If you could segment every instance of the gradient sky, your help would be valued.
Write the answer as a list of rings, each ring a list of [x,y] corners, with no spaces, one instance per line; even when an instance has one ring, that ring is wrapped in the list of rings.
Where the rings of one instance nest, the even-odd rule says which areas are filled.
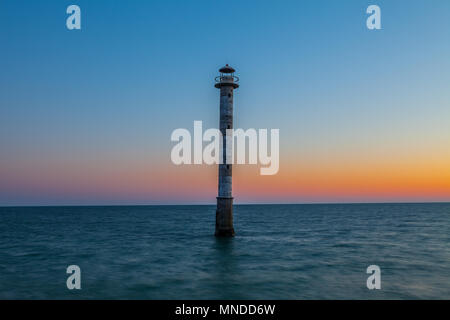
[[[178,127],[192,129],[194,120],[203,120],[205,128],[217,127],[219,120],[219,91],[212,86],[218,69],[227,62],[237,69],[241,86],[235,93],[235,128],[280,128],[280,172],[274,176],[259,176],[259,166],[234,166],[233,188],[236,203],[261,203],[435,201],[450,201],[450,0],[372,1],[353,0],[337,1],[185,1],[80,1],[38,1],[0,0],[0,205],[153,204],[214,203],[217,192],[217,168],[213,166],[174,166],[170,160],[171,132]],[[372,32],[366,28],[366,8],[371,4],[380,5],[382,12],[382,30]],[[82,31],[66,30],[66,7],[71,4],[80,5],[82,13]]]

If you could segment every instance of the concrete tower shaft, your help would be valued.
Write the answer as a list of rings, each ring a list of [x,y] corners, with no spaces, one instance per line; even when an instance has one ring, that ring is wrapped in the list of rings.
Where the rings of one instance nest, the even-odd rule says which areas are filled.
[[[215,87],[220,89],[220,129],[223,138],[222,149],[222,164],[219,164],[219,172],[218,191],[216,217],[216,223],[215,236],[234,236],[233,217],[232,177],[232,164],[227,162],[227,154],[231,154],[232,142],[232,136],[227,139],[227,129],[233,129],[233,96],[234,90],[240,86],[237,83],[239,79],[234,74],[234,69],[227,65],[218,71],[222,74],[217,77]]]

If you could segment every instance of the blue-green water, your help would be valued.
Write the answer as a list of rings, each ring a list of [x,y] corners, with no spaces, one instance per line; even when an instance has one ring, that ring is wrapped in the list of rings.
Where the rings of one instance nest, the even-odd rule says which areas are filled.
[[[430,298],[435,299],[450,299],[450,204],[338,204],[334,205],[257,205],[235,206],[235,221],[236,237],[232,239],[216,239],[214,235],[215,206],[59,207],[17,208],[0,208],[0,299],[64,299],[68,298],[123,299],[402,299]],[[73,264],[81,267],[81,290],[69,291],[66,286],[66,267]],[[366,268],[373,263],[381,268],[381,290],[368,290]]]

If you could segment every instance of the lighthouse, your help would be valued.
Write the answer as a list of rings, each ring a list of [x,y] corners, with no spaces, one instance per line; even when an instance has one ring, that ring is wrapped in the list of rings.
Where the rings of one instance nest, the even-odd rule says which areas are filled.
[[[232,166],[230,157],[233,144],[233,135],[227,137],[227,129],[233,129],[233,91],[239,87],[239,78],[234,75],[235,70],[227,64],[226,66],[219,69],[220,75],[215,78],[215,87],[220,89],[220,130],[222,134],[222,152],[221,154],[222,160],[219,165],[218,184],[218,191],[216,215],[216,219],[215,236],[220,237],[231,237],[235,235],[233,224],[233,208],[232,185]]]

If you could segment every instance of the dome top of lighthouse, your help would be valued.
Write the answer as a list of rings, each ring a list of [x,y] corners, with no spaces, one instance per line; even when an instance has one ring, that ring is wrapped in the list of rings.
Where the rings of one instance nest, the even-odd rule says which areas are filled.
[[[234,73],[235,71],[235,69],[230,66],[227,63],[225,66],[220,69],[219,68],[219,72],[224,73]]]
[[[216,84],[215,82],[215,87],[218,88],[227,87],[232,87],[235,89],[239,87],[239,79],[238,77],[234,75],[235,69],[230,66],[227,63],[225,66],[220,69],[219,68],[220,75],[215,78]]]

